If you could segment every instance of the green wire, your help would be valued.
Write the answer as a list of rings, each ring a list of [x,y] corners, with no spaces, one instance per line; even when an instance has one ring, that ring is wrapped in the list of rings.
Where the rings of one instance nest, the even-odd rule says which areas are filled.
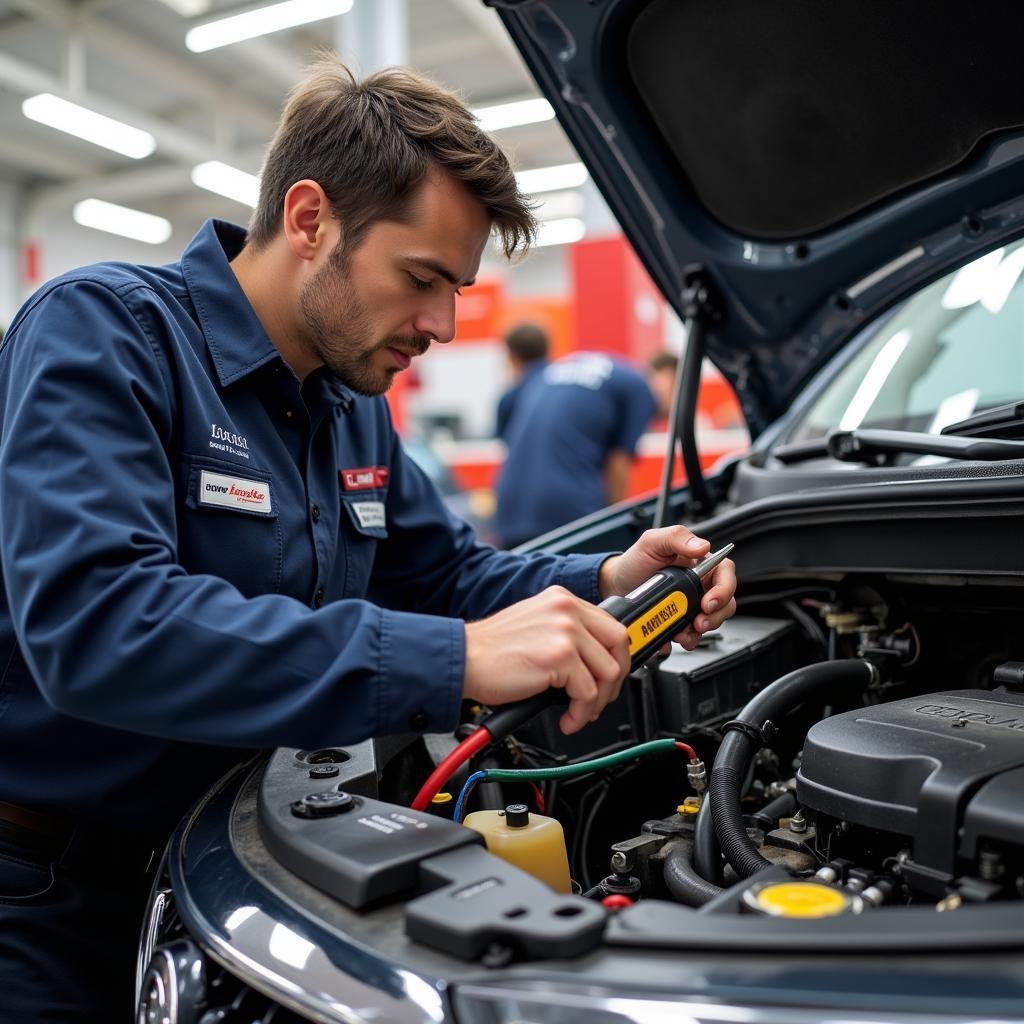
[[[529,780],[546,780],[570,778],[614,766],[652,754],[676,749],[676,741],[672,739],[659,739],[599,758],[558,767],[533,769],[485,769],[483,774],[487,780],[506,781]]]

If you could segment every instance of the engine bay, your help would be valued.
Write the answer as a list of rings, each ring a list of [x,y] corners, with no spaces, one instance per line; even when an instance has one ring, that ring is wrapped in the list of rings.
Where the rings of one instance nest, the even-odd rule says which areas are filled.
[[[691,653],[678,649],[629,677],[620,699],[584,732],[567,739],[557,730],[558,708],[502,725],[499,712],[471,706],[455,737],[407,737],[334,751],[277,751],[260,788],[259,832],[273,856],[295,874],[356,910],[403,903],[408,937],[466,960],[496,961],[574,955],[603,941],[658,942],[673,908],[746,928],[845,929],[855,917],[857,935],[890,933],[900,916],[920,922],[920,911],[944,913],[1016,905],[1024,890],[1024,648],[1017,629],[1024,593],[1016,586],[941,577],[901,579],[849,574],[840,579],[766,580],[744,591],[737,615]],[[495,735],[471,741],[490,722]],[[515,849],[539,843],[530,857]],[[567,871],[548,872],[561,857]]]

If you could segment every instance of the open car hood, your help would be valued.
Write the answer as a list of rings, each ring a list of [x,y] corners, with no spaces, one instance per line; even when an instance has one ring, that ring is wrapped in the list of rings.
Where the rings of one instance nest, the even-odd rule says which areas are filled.
[[[487,0],[495,7],[616,217],[667,300],[683,316],[685,287],[698,273],[708,281],[718,312],[707,333],[707,353],[736,388],[754,437],[783,412],[807,380],[867,321],[925,283],[1024,231],[1024,68],[1019,52],[1024,8],[982,2],[966,6],[943,0],[850,3],[793,0]]]

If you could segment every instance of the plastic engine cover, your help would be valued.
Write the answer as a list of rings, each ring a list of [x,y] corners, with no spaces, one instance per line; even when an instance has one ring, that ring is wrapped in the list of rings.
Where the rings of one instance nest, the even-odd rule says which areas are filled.
[[[806,807],[859,825],[914,838],[914,861],[936,876],[950,877],[955,871],[957,854],[972,859],[986,820],[999,820],[1003,826],[1001,838],[1024,846],[1024,823],[1012,799],[1006,806],[1005,820],[991,808],[992,798],[1003,786],[985,787],[986,797],[979,801],[978,814],[972,814],[971,801],[987,781],[1024,765],[1024,696],[1003,691],[963,690],[926,695],[838,714],[813,725],[808,734],[797,779],[797,798]],[[972,848],[956,849],[961,827]],[[1012,836],[1005,835],[1007,823],[1011,826]]]

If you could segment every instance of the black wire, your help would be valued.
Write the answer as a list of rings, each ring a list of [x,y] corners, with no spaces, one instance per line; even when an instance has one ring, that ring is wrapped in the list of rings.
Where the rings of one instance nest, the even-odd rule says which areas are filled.
[[[748,593],[736,597],[737,608],[747,604],[770,602],[809,596],[816,593],[827,595],[829,599],[835,599],[836,591],[830,588],[821,586],[793,588],[785,591],[761,594],[757,593],[753,594]]]
[[[591,888],[587,852],[589,845],[591,827],[596,819],[599,810],[611,789],[611,781],[606,781],[603,788],[595,800],[591,809],[581,828],[580,842],[582,853],[581,878],[584,890]]]
[[[812,641],[823,649],[827,650],[827,638],[819,624],[803,609],[793,601],[783,601],[783,605],[787,611],[802,627]]]

